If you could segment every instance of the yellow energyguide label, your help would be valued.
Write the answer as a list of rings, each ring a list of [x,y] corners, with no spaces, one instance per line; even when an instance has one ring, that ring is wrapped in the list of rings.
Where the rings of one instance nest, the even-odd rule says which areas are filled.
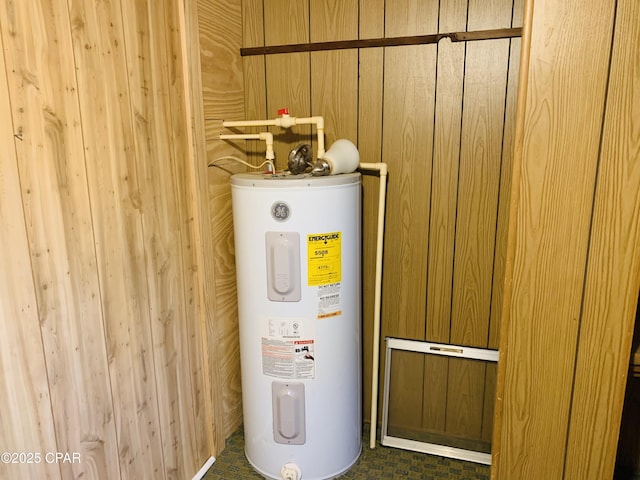
[[[307,234],[307,254],[308,286],[320,286],[340,282],[341,280],[341,232],[329,232],[331,233]]]

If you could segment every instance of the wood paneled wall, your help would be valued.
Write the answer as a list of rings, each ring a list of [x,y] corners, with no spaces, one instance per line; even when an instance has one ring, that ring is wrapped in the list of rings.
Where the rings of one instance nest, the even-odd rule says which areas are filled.
[[[207,304],[210,315],[209,331],[210,370],[217,372],[213,386],[214,424],[216,428],[216,446],[223,447],[225,439],[238,428],[242,420],[242,410],[238,332],[238,323],[230,181],[230,174],[246,169],[230,160],[218,164],[221,168],[206,168],[201,174],[202,190],[206,192],[201,208],[209,207],[204,215],[210,232],[203,239],[204,247],[212,263],[210,281],[208,281]],[[198,43],[200,53],[204,136],[206,143],[206,160],[200,166],[224,156],[234,156],[242,159],[246,158],[245,150],[254,147],[250,142],[229,143],[218,140],[218,134],[222,132],[221,120],[239,120],[244,118],[244,99],[243,66],[239,53],[242,43],[242,17],[241,0],[198,0]]]
[[[497,348],[506,238],[506,220],[510,185],[516,86],[519,58],[519,38],[453,44],[447,39],[438,44],[244,57],[247,118],[274,118],[279,107],[288,107],[295,116],[324,115],[328,145],[338,138],[347,138],[357,143],[363,161],[389,163],[389,176],[383,286],[382,335],[492,348]],[[440,1],[327,0],[292,2],[281,0],[244,0],[244,47],[518,27],[521,23],[522,2],[509,0],[475,1]],[[496,368],[442,361],[406,368],[402,361],[394,362],[402,408],[394,417],[407,428],[444,431],[490,440]],[[364,177],[364,264],[365,398],[369,396],[377,184],[377,177]],[[312,132],[307,129],[284,133],[275,129],[277,166],[284,168],[289,149],[303,141],[313,144]],[[455,392],[462,385],[472,390],[477,400],[471,403]],[[421,386],[440,384],[437,396]]]
[[[0,259],[0,451],[41,454],[39,464],[0,464],[0,478],[49,478],[126,479],[190,478],[213,453],[208,366],[203,340],[202,259],[194,177],[190,103],[186,85],[185,8],[182,1],[107,2],[52,0],[0,1],[0,133],[3,145],[0,152]],[[48,463],[46,452],[78,453],[80,462]]]
[[[524,63],[520,95],[511,222],[501,354],[493,478],[510,479],[551,478],[605,479],[613,476],[615,457],[640,280],[640,72],[640,5],[633,0],[564,3],[540,0],[528,3],[524,42],[528,58]]]

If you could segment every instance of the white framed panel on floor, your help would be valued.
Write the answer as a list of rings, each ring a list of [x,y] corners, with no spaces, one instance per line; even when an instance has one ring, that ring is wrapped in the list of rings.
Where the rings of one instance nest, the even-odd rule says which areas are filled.
[[[497,363],[499,356],[498,350],[476,348],[456,345],[433,343],[422,341],[386,337],[386,346],[385,375],[382,420],[381,445],[386,446],[473,462],[487,465],[491,465],[491,454],[474,450],[449,446],[437,443],[432,443],[409,439],[389,434],[389,413],[392,359],[394,350],[401,351],[421,353],[425,355],[432,355],[443,356]]]

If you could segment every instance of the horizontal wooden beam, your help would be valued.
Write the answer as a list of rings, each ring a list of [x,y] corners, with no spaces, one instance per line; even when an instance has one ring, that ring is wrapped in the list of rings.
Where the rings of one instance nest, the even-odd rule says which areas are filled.
[[[522,28],[506,28],[468,32],[457,32],[384,38],[349,40],[295,44],[241,48],[240,52],[241,56],[267,55],[289,53],[333,50],[401,46],[438,43],[442,38],[448,38],[453,42],[460,42],[520,37]]]

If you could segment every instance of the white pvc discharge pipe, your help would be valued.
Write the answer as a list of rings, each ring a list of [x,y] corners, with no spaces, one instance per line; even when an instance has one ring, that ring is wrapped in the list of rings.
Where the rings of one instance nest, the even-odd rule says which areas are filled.
[[[371,409],[370,424],[370,449],[375,448],[376,440],[378,405],[379,352],[380,348],[381,290],[382,280],[382,267],[386,196],[386,188],[388,168],[386,163],[381,162],[379,163],[360,163],[360,168],[367,170],[378,170],[380,173],[380,178],[376,249],[376,261],[375,284],[374,307],[373,342],[372,365]]]

